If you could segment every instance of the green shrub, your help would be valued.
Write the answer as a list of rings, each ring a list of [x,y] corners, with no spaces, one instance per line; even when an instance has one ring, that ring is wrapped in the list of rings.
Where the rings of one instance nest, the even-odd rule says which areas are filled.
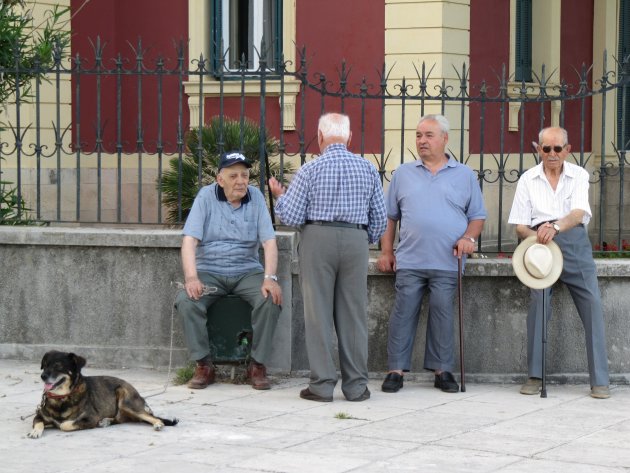
[[[219,142],[221,138],[221,125],[219,117],[214,117],[201,129],[201,144],[199,140],[199,129],[190,129],[185,138],[187,153],[181,161],[176,156],[169,161],[169,169],[164,172],[159,183],[162,193],[162,201],[167,210],[167,222],[175,224],[185,221],[191,209],[194,199],[201,187],[215,182],[220,155],[219,149]],[[241,142],[241,121],[224,117],[222,126],[223,134],[222,138],[224,151],[238,150],[246,156],[253,165],[250,171],[250,185],[259,185],[259,147],[260,129],[258,124],[248,119],[244,119]],[[265,131],[265,147],[267,156],[272,156],[278,152],[278,141]],[[280,172],[280,163],[269,160],[269,173],[277,177]],[[201,155],[201,184],[199,180],[199,168],[198,159]],[[178,204],[181,188],[181,218],[180,220]],[[286,164],[284,168],[287,173],[292,172],[292,168]]]
[[[0,225],[35,225],[39,223],[29,217],[29,212],[31,209],[27,208],[23,198],[18,199],[17,191],[10,182],[0,181]]]
[[[1,0],[0,5],[0,67],[3,71],[0,81],[0,103],[7,100],[19,89],[23,99],[30,92],[30,81],[35,78],[45,79],[44,70],[48,68],[56,61],[60,61],[62,52],[68,46],[70,39],[70,31],[63,29],[64,23],[70,20],[68,14],[70,9],[66,7],[62,8],[56,5],[46,12],[45,20],[38,24],[33,21],[32,9],[26,9],[24,0]]]

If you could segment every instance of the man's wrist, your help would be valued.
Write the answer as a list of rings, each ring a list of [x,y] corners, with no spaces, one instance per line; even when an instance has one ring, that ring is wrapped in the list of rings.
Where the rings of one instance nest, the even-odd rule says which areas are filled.
[[[465,239],[470,241],[474,244],[476,243],[476,239],[473,237],[467,235],[463,235],[461,238],[461,239]]]
[[[560,228],[559,223],[558,225],[557,221],[553,221],[555,222],[552,222],[552,226],[554,229],[556,233],[557,236],[560,232],[561,231]]]
[[[265,274],[264,277],[264,279],[268,279],[272,280],[276,282],[278,282],[278,278],[277,275],[273,274]]]

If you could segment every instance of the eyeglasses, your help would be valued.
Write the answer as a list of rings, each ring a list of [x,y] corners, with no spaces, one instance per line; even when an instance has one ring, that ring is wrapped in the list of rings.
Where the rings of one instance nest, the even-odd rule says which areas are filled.
[[[557,145],[552,147],[553,146],[542,146],[542,151],[547,154],[551,152],[552,148],[555,153],[561,153],[566,146],[567,145],[561,146]]]

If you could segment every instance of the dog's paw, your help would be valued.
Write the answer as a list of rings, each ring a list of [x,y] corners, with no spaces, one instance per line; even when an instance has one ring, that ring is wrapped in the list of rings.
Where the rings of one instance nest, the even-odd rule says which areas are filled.
[[[102,428],[107,427],[111,425],[113,421],[113,418],[104,418],[100,420],[97,425]]]
[[[153,424],[153,429],[156,431],[160,431],[162,430],[164,426],[163,422],[159,421]]]
[[[37,439],[41,437],[43,433],[43,429],[35,428],[32,431],[27,434],[27,437],[33,439]]]

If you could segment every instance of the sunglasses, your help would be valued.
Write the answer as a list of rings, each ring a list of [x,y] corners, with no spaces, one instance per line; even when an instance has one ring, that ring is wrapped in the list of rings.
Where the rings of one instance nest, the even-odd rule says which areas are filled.
[[[542,146],[541,148],[543,152],[547,154],[551,152],[552,148],[555,153],[561,153],[566,146],[567,145],[561,146],[557,145],[552,147],[553,146]]]

